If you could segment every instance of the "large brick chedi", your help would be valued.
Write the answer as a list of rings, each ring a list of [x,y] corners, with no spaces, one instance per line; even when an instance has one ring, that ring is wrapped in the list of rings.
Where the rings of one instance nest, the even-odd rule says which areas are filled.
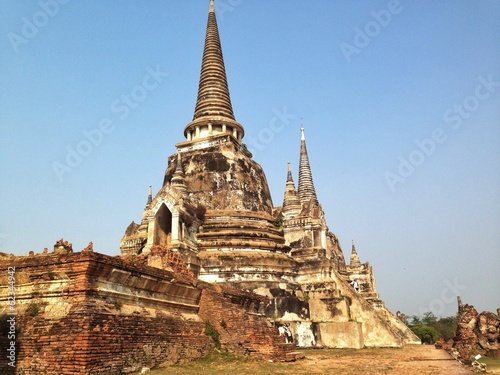
[[[351,347],[360,348],[366,346],[400,346],[406,343],[420,343],[419,339],[387,309],[377,294],[373,270],[368,262],[361,263],[353,247],[355,255],[347,266],[338,237],[329,230],[313,181],[311,165],[307,150],[305,132],[301,128],[297,190],[294,185],[292,167],[288,166],[283,206],[274,206],[264,171],[244,145],[245,128],[236,120],[232,106],[213,0],[211,0],[208,17],[197,99],[192,120],[184,127],[183,140],[176,144],[176,152],[169,157],[163,184],[155,195],[150,191],[140,223],[131,222],[123,237],[120,246],[122,255],[140,254],[148,255],[155,246],[165,246],[179,254],[197,279],[267,296],[271,300],[264,310],[269,319],[284,332],[290,332],[295,344],[301,346]],[[351,285],[355,281],[356,290]]]
[[[338,238],[329,228],[313,182],[304,129],[300,139],[298,185],[296,189],[290,164],[287,170],[283,206],[274,206],[264,171],[243,143],[245,132],[243,125],[236,121],[231,102],[213,0],[210,1],[198,93],[193,118],[184,128],[174,154],[169,157],[162,185],[155,195],[150,188],[141,220],[128,226],[120,244],[121,256],[112,257],[93,253],[91,245],[80,253],[73,253],[70,244],[62,240],[57,242],[53,252],[23,257],[0,255],[0,318],[2,330],[10,329],[7,319],[9,291],[7,267],[15,267],[16,303],[16,362],[18,374],[116,374],[202,357],[216,346],[239,353],[248,353],[284,360],[290,359],[290,346],[361,348],[367,346],[400,346],[421,341],[387,309],[376,291],[373,269],[368,262],[362,263],[353,244],[349,265],[345,260]],[[2,331],[0,349],[4,354],[10,344]],[[1,361],[3,373],[11,369]]]

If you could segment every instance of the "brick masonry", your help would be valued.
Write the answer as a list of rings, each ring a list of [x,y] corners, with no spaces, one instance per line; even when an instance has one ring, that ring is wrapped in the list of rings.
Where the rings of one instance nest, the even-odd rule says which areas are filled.
[[[2,258],[0,274],[0,318],[2,331],[0,335],[0,374],[14,373],[3,353],[7,353],[9,342],[7,338],[7,267],[15,267],[16,291],[16,374],[120,374],[139,370],[143,367],[159,367],[203,357],[216,347],[214,340],[205,334],[206,320],[220,333],[222,348],[233,352],[253,354],[275,359],[288,359],[291,349],[270,325],[260,310],[265,302],[264,297],[202,282],[188,275],[139,264],[119,258],[86,251],[66,254],[41,254],[24,257]]]
[[[272,326],[267,320],[263,311],[268,298],[235,289],[214,285],[204,289],[201,297],[199,315],[203,320],[208,321],[217,329],[221,336],[220,340],[223,345],[238,354],[249,354],[253,353],[276,360],[289,360],[293,359],[291,351],[295,346],[291,344],[286,344],[283,336],[280,336],[277,328]]]

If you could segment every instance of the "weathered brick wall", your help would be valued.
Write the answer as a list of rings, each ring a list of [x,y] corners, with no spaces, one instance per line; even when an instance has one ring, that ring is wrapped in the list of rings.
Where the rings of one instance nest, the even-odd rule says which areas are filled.
[[[271,326],[263,313],[263,306],[268,301],[265,297],[218,285],[211,285],[203,289],[200,304],[199,316],[216,328],[220,335],[221,344],[229,350],[243,354],[253,353],[265,357],[277,360],[285,360],[292,359],[290,355],[294,345],[285,343],[285,338],[279,335],[278,329]]]
[[[186,279],[167,271],[145,266],[139,267],[117,258],[94,253],[78,253],[63,255],[41,255],[11,259],[8,265],[16,267],[16,318],[17,338],[16,357],[17,373],[32,374],[120,374],[124,371],[170,364],[205,356],[213,349],[214,343],[204,332],[205,324],[196,316],[200,291]],[[6,287],[0,290],[0,314],[4,331],[0,337],[0,352],[6,353],[9,344],[5,330],[7,298]],[[3,355],[0,361],[0,374],[7,374],[12,371]],[[2,262],[0,285],[6,285],[6,268]],[[37,311],[33,310],[33,301]]]
[[[155,367],[161,365],[167,365],[205,356],[213,349],[213,341],[204,334],[204,323],[192,322],[188,325],[180,319],[162,317],[126,316],[103,314],[80,314],[76,313],[57,321],[35,318],[25,319],[21,323],[23,333],[19,337],[20,347],[17,370],[26,374],[41,374],[45,373],[66,374],[121,374],[125,372],[139,370],[143,367]]]
[[[92,252],[64,254],[43,254],[3,259],[0,268],[0,341],[0,353],[6,353],[8,348],[6,316],[8,310],[7,267],[15,267],[16,291],[16,362],[18,374],[121,374],[147,367],[163,366],[206,356],[214,347],[214,340],[205,334],[205,322],[210,321],[220,333],[223,346],[232,352],[251,353],[277,359],[291,359],[287,355],[292,347],[284,342],[259,309],[267,299],[257,295],[200,281],[188,275],[180,274]],[[0,374],[13,373],[3,355],[0,359]]]

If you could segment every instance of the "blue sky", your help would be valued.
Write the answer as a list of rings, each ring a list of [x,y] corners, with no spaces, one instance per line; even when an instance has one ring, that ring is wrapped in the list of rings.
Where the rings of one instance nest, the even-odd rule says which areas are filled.
[[[374,268],[379,293],[390,309],[412,315],[431,310],[445,317],[456,312],[455,294],[481,310],[496,310],[500,305],[500,3],[496,1],[312,1],[216,0],[217,15],[234,112],[246,131],[245,141],[266,173],[275,205],[282,205],[287,160],[291,162],[297,182],[301,124],[305,128],[309,156],[316,189],[331,231],[339,236],[347,260],[353,238],[362,261],[369,261]],[[0,4],[0,252],[19,254],[50,248],[62,236],[80,250],[93,240],[95,251],[115,255],[119,253],[119,241],[130,221],[140,221],[150,184],[155,192],[160,188],[168,156],[175,152],[175,143],[183,140],[183,128],[193,118],[209,0],[151,1],[4,0]]]

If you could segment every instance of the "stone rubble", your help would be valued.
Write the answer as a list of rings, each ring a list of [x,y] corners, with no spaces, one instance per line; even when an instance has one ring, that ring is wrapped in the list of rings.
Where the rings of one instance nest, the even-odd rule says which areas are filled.
[[[473,305],[463,304],[458,296],[458,305],[459,309],[458,318],[458,325],[453,340],[453,344],[451,350],[452,354],[461,362],[468,365],[474,364],[474,357],[479,354],[487,357],[500,358],[500,319],[499,315],[486,311],[479,314]],[[476,363],[474,367],[482,367]],[[499,308],[496,312],[500,312]]]

